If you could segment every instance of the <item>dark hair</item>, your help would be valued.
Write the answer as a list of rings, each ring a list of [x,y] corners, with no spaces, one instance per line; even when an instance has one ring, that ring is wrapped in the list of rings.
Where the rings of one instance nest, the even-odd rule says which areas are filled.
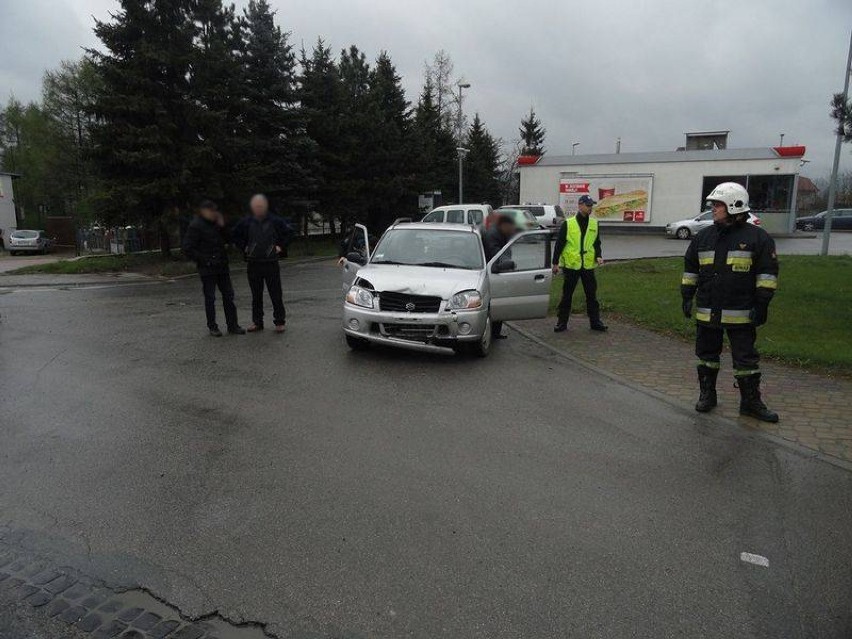
[[[214,201],[207,199],[200,201],[199,210],[207,209],[215,211],[218,211],[218,205]]]
[[[508,224],[516,224],[514,217],[508,214],[500,214],[497,220],[497,225]]]

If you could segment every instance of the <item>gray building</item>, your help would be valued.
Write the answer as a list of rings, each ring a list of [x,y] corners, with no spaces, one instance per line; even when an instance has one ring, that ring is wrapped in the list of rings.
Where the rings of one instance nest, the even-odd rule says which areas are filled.
[[[18,177],[16,174],[0,172],[0,229],[2,229],[2,233],[4,244],[8,239],[9,233],[17,227],[16,209],[13,186],[13,179]]]

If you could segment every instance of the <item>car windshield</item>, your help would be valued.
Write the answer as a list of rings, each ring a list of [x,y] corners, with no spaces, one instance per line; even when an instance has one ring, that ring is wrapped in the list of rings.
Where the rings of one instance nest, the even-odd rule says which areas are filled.
[[[33,239],[38,237],[38,231],[20,230],[22,231],[16,231],[12,232],[11,237],[18,239]]]
[[[476,270],[483,268],[482,250],[479,237],[476,233],[412,228],[407,229],[396,228],[386,232],[375,251],[371,263],[453,268]]]

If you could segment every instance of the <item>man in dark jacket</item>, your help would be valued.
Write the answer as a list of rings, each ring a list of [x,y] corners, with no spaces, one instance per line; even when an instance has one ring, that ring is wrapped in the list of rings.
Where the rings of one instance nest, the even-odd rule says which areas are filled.
[[[707,412],[717,405],[716,382],[725,332],[730,343],[736,381],[741,393],[740,413],[768,422],[777,422],[779,417],[762,402],[760,390],[759,354],[756,348],[756,328],[766,323],[769,304],[777,287],[779,270],[774,241],[763,229],[748,223],[749,202],[747,190],[737,183],[729,182],[718,185],[706,199],[713,208],[714,224],[698,233],[693,239],[685,255],[685,266],[681,287],[684,315],[689,319],[693,313],[693,296],[696,300],[695,317],[697,323],[696,346],[700,395],[695,407],[698,412]]]
[[[510,215],[504,214],[499,214],[495,223],[486,231],[482,237],[483,248],[485,254],[486,262],[490,262],[506,245],[518,231],[514,218]],[[503,339],[507,336],[502,335],[502,328],[503,322],[492,322],[492,339]],[[511,249],[505,252],[501,258],[500,262],[511,259]]]
[[[285,331],[286,312],[284,307],[280,275],[279,257],[292,236],[292,229],[283,219],[270,213],[268,199],[263,194],[256,194],[250,201],[251,215],[240,221],[234,230],[234,243],[242,250],[247,262],[247,273],[252,295],[252,315],[253,323],[248,329],[249,333],[263,330],[263,290],[265,285],[273,305],[273,320],[276,332],[281,333]]]
[[[189,224],[183,238],[182,249],[187,258],[196,262],[202,283],[207,323],[210,334],[220,338],[222,334],[216,322],[215,301],[216,287],[221,292],[228,333],[239,335],[247,332],[238,325],[236,308],[234,301],[234,290],[230,279],[228,257],[226,248],[227,238],[223,217],[213,201],[203,201],[200,206],[198,213]]]

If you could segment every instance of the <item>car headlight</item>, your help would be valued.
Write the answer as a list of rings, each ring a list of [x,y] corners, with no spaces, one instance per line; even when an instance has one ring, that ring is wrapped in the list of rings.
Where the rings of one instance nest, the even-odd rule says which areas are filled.
[[[455,294],[451,298],[448,306],[448,310],[467,310],[480,308],[482,305],[482,298],[480,292],[475,290],[466,290]]]
[[[346,296],[346,302],[356,306],[372,309],[374,305],[375,296],[373,291],[353,285],[349,290]]]

